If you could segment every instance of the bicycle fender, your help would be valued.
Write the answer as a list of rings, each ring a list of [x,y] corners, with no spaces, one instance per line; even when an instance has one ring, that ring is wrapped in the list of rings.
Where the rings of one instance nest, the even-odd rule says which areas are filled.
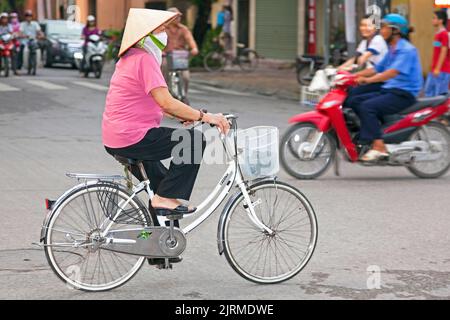
[[[291,124],[300,123],[311,123],[317,127],[321,132],[328,132],[331,128],[331,121],[329,117],[328,116],[317,111],[312,111],[310,112],[305,113],[298,115],[297,115],[289,119],[289,123]]]
[[[73,193],[90,185],[96,183],[96,181],[90,181],[88,182],[79,184],[66,191],[64,194],[59,197],[57,201],[53,204],[51,208],[48,212],[45,218],[41,228],[40,238],[40,242],[43,242],[45,238],[47,231],[48,224],[53,214],[58,208],[61,204],[66,199]]]
[[[241,191],[237,191],[233,196],[229,198],[222,211],[219,221],[218,227],[217,240],[219,255],[222,255],[224,251],[224,228],[225,220],[227,216],[227,214],[234,202],[239,198],[242,193]]]

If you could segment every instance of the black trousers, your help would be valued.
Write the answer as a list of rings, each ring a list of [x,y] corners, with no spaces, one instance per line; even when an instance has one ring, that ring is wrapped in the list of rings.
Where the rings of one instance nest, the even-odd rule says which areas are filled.
[[[200,131],[192,129],[177,129],[161,127],[150,129],[141,141],[133,145],[123,148],[116,149],[105,147],[106,151],[113,156],[116,155],[136,160],[142,160],[147,174],[150,180],[152,190],[158,195],[165,198],[189,200],[197,177],[206,144],[205,138]],[[135,177],[141,181],[143,180],[138,168],[132,168],[132,172]],[[173,159],[168,170],[160,161],[173,157]]]

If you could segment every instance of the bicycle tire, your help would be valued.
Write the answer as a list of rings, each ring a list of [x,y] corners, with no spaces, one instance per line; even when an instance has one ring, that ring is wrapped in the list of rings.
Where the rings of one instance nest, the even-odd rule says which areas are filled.
[[[145,257],[139,257],[136,263],[128,274],[120,280],[112,284],[101,286],[94,286],[81,283],[77,283],[70,279],[55,261],[51,246],[52,227],[64,208],[73,200],[87,192],[106,187],[111,188],[116,188],[117,194],[121,196],[124,199],[128,199],[130,196],[129,192],[121,185],[101,181],[99,182],[88,186],[84,186],[77,189],[68,194],[63,201],[61,201],[59,205],[53,209],[53,213],[48,221],[46,233],[44,239],[45,252],[46,258],[54,273],[64,282],[74,288],[82,291],[91,292],[101,292],[115,289],[125,284],[133,278],[144,264],[146,259]],[[147,226],[155,225],[147,209],[136,196],[130,203],[141,211]]]
[[[225,68],[227,59],[225,55],[223,53],[215,52],[210,52],[205,56],[203,61],[205,69],[210,72],[217,72],[221,71]]]
[[[254,50],[250,49],[245,49],[238,57],[238,61],[239,65],[242,70],[247,72],[251,72],[256,70],[259,64],[259,57],[258,53]]]
[[[318,233],[317,219],[313,208],[309,201],[301,192],[291,185],[277,181],[268,181],[266,180],[249,187],[249,195],[250,193],[269,188],[270,189],[283,190],[295,196],[306,210],[310,222],[311,232],[308,248],[308,251],[294,269],[279,276],[271,277],[257,276],[244,269],[237,260],[230,245],[229,233],[230,224],[233,219],[233,215],[238,205],[243,202],[244,196],[242,193],[238,194],[224,213],[224,220],[225,222],[222,227],[222,233],[224,236],[224,253],[228,262],[235,272],[245,279],[258,284],[274,284],[284,282],[294,277],[302,271],[309,262],[317,245]]]

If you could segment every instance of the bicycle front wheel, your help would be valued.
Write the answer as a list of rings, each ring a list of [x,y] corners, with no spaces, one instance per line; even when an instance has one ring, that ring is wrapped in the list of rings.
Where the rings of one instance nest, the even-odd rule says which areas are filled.
[[[224,54],[223,53],[215,52],[211,52],[205,56],[204,59],[204,66],[207,71],[212,72],[216,72],[221,71],[225,68],[226,62],[226,58]]]
[[[273,231],[272,235],[257,227],[248,216],[247,209],[247,204],[242,193],[236,197],[225,214],[225,222],[223,226],[224,246],[224,253],[232,268],[241,276],[250,281],[261,284],[272,284],[286,281],[297,275],[307,264],[311,258],[317,243],[318,231],[317,220],[313,208],[307,199],[299,190],[285,183],[274,181],[263,181],[249,188],[249,194],[259,220]]]
[[[107,226],[112,224],[110,231],[129,228],[144,227],[154,225],[146,208],[135,198],[131,199],[125,189],[119,185],[106,182],[99,183],[81,188],[68,195],[64,201],[56,208],[49,221],[44,241],[46,257],[54,272],[72,288],[88,291],[106,291],[119,287],[131,279],[139,270],[145,261],[145,257],[128,255],[102,249],[102,244],[105,240],[101,235]],[[118,217],[113,219],[120,206],[124,212]],[[129,200],[128,204],[124,204]]]

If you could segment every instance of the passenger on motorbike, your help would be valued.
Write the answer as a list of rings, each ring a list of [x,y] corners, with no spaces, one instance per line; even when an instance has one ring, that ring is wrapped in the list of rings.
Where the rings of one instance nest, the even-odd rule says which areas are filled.
[[[6,13],[1,13],[0,16],[0,35],[2,35],[8,33],[12,33],[12,27],[9,23],[8,18],[8,14]]]
[[[84,39],[83,50],[83,60],[82,60],[80,72],[83,72],[85,68],[86,61],[85,56],[86,58],[87,49],[89,41],[89,37],[92,35],[96,35],[101,36],[101,31],[97,28],[97,24],[96,19],[93,15],[89,15],[87,18],[87,24],[84,28],[82,32],[82,39]]]
[[[388,47],[386,42],[382,36],[378,34],[377,26],[370,15],[366,15],[360,22],[360,32],[363,39],[357,49],[357,54],[338,68],[339,71],[351,70],[355,64],[362,69],[368,62],[369,67],[373,67],[384,59],[388,51]]]
[[[359,72],[357,81],[361,85],[383,83],[379,89],[371,92],[357,95],[351,94],[344,105],[353,109],[360,118],[361,122],[360,143],[365,144],[372,144],[371,150],[360,159],[366,162],[376,161],[389,156],[384,140],[380,121],[384,116],[401,112],[414,104],[422,88],[423,82],[421,65],[418,50],[408,41],[411,30],[407,19],[397,14],[389,14],[382,21],[381,34],[389,45],[389,52],[383,60],[372,69],[367,69]]]
[[[192,34],[188,28],[181,23],[181,15],[180,11],[176,8],[169,8],[168,11],[180,14],[171,24],[167,26],[166,31],[168,38],[168,42],[167,46],[163,52],[167,54],[175,50],[189,50],[192,57],[199,54],[198,47]],[[186,71],[182,71],[182,75],[185,88],[185,93],[187,94],[189,86],[190,74],[189,70],[184,70]],[[168,80],[167,59],[163,59],[163,64],[162,66],[164,76],[167,82]]]

